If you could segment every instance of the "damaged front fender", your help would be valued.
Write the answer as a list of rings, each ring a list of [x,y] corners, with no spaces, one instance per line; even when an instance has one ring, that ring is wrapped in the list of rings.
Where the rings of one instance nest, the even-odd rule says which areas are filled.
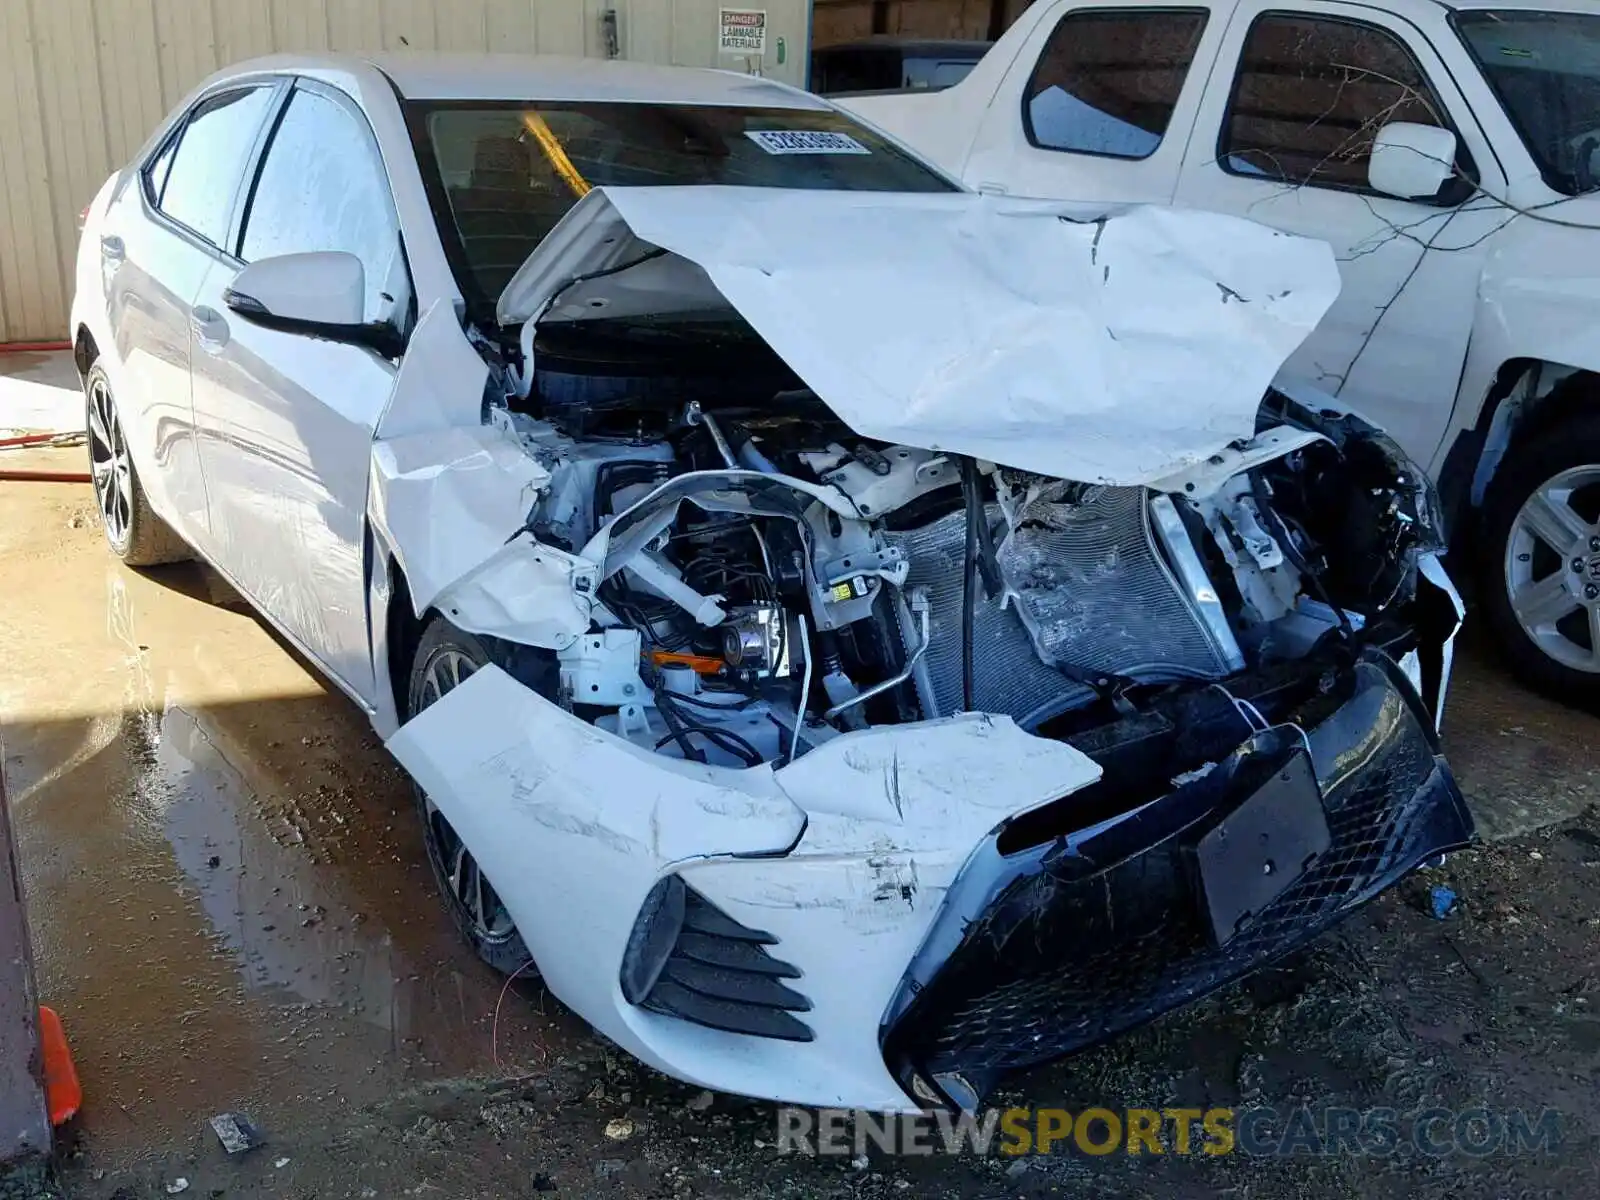
[[[392,554],[404,575],[417,616],[437,607],[460,629],[548,649],[565,649],[589,628],[597,571],[587,560],[538,542],[527,529],[529,516],[552,481],[550,473],[501,422],[482,422],[488,371],[451,310],[441,302],[426,312],[412,335],[412,347],[372,443],[367,517],[379,541]]]

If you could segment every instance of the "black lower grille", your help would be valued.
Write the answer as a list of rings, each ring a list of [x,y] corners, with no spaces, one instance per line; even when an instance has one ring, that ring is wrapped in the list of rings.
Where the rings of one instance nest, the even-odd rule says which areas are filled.
[[[621,973],[624,997],[643,1008],[720,1030],[784,1040],[809,1041],[814,1037],[810,1027],[791,1014],[812,1008],[807,998],[783,981],[800,977],[798,969],[774,957],[767,948],[778,944],[773,934],[744,927],[674,875],[657,884],[643,906],[627,948]]]
[[[1199,896],[1186,831],[1228,806],[1213,797],[1197,812],[1191,784],[1153,803],[1142,814],[1093,838],[1069,845],[1063,840],[1003,859],[991,846],[973,860],[955,887],[892,1009],[883,1050],[901,1080],[955,1078],[945,1094],[980,1095],[998,1074],[1087,1048],[1200,997],[1302,945],[1427,859],[1471,840],[1471,819],[1420,713],[1382,666],[1362,663],[1352,697],[1306,736],[1322,791],[1330,842],[1299,877],[1220,945]]]

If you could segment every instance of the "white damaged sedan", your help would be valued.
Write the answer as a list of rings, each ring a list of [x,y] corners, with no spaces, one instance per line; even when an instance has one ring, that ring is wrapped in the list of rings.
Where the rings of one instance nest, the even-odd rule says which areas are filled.
[[[1384,434],[1325,397],[1275,389],[1273,376],[1333,301],[1338,277],[1328,248],[1229,217],[1158,209],[1088,212],[972,194],[819,98],[749,76],[592,61],[263,59],[208,80],[101,190],[86,215],[72,319],[97,497],[111,548],[131,565],[202,556],[363,710],[416,781],[428,852],[455,921],[488,964],[532,973],[605,1036],[666,1073],[712,1088],[799,1103],[887,1110],[976,1105],[1001,1074],[1111,1038],[1301,946],[1419,864],[1470,840],[1473,827],[1435,737],[1462,608],[1438,560],[1443,541],[1430,484]]]

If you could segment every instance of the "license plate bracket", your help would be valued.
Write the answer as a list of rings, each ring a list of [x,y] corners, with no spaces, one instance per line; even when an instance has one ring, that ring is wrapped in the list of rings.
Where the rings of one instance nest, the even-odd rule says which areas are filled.
[[[1330,847],[1331,837],[1320,788],[1310,757],[1303,749],[1297,749],[1270,773],[1244,801],[1218,820],[1192,845],[1199,902],[1216,946],[1223,946],[1280,896]]]

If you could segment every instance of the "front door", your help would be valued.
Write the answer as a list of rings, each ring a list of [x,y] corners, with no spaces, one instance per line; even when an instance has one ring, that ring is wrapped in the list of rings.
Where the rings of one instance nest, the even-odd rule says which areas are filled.
[[[299,81],[264,151],[239,234],[236,262],[219,262],[207,276],[194,305],[194,397],[219,564],[259,607],[353,694],[370,704],[374,691],[365,585],[364,544],[368,472],[373,431],[393,388],[397,364],[368,349],[263,328],[228,310],[223,296],[241,263],[297,252],[339,250],[356,254],[366,270],[366,320],[390,319],[409,308],[409,294],[390,189],[370,126],[350,99],[321,85]]]
[[[1384,124],[1399,121],[1451,128],[1458,137],[1457,171],[1500,193],[1497,161],[1443,63],[1423,32],[1402,17],[1353,4],[1309,2],[1286,11],[1272,0],[1244,0],[1231,22],[1186,156],[1177,204],[1229,213],[1331,243],[1341,271],[1342,293],[1322,322],[1284,370],[1333,394],[1384,427],[1416,461],[1429,463],[1449,421],[1477,300],[1477,283],[1490,238],[1510,215],[1466,184],[1452,180],[1435,200],[1413,201],[1377,194],[1366,182],[1372,140]]]

